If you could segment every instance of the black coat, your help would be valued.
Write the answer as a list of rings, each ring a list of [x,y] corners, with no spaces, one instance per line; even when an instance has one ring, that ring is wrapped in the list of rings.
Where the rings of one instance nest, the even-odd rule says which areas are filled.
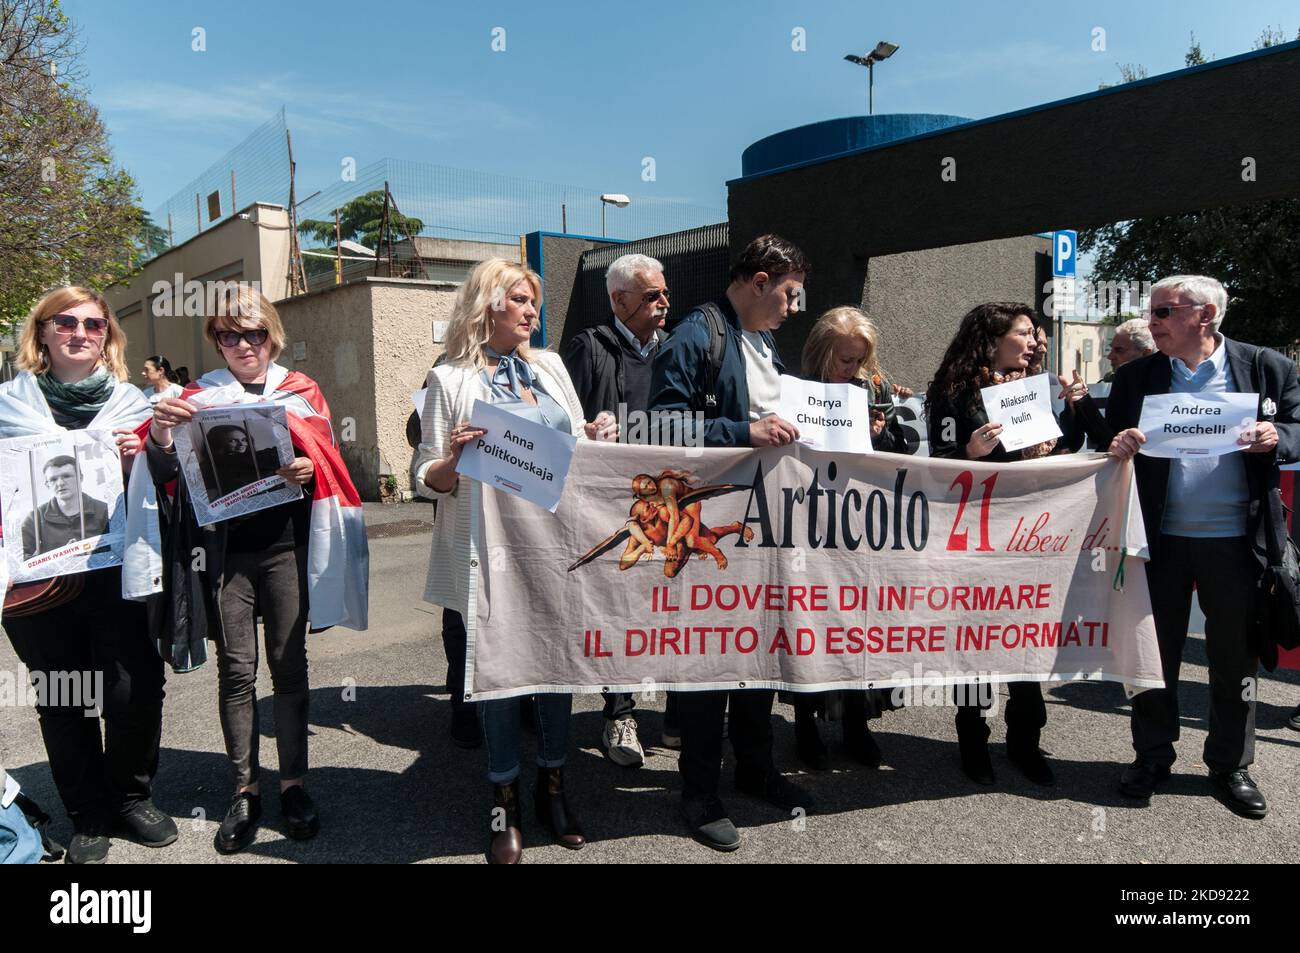
[[[1249,492],[1247,536],[1256,541],[1256,552],[1262,556],[1264,549],[1262,516],[1267,510],[1265,498],[1280,483],[1279,465],[1300,461],[1300,388],[1294,362],[1274,351],[1224,338],[1228,364],[1237,387],[1243,392],[1259,392],[1258,420],[1272,420],[1278,433],[1278,443],[1273,454],[1243,453]],[[1158,352],[1123,365],[1117,370],[1107,404],[1106,421],[1115,432],[1138,427],[1145,395],[1168,394],[1172,379],[1172,366],[1168,355]],[[1157,557],[1170,468],[1170,459],[1137,455],[1134,465],[1140,503],[1152,557]],[[1275,415],[1263,415],[1263,400],[1270,399],[1276,407]],[[1260,351],[1259,380],[1252,362]]]

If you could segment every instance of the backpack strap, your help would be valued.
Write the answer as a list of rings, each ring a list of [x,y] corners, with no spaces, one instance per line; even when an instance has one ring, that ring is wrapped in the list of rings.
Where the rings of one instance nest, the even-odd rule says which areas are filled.
[[[720,308],[715,302],[707,302],[698,308],[704,316],[709,336],[707,359],[706,388],[703,395],[702,406],[696,409],[704,411],[706,419],[716,418],[719,413],[717,386],[721,368],[727,345],[727,321]]]

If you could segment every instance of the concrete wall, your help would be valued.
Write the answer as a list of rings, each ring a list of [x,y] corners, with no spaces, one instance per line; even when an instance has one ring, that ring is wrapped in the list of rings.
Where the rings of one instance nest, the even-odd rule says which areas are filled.
[[[413,409],[409,394],[423,386],[426,375],[441,349],[432,344],[432,321],[447,319],[457,286],[403,279],[373,278],[285,300],[277,304],[290,342],[280,362],[315,379],[330,404],[344,459],[363,499],[378,500],[380,480],[392,473],[402,491],[410,491],[408,473],[412,452],[406,440],[406,423]],[[300,344],[306,356],[295,360],[294,344]]]
[[[1111,364],[1104,358],[1114,334],[1114,327],[1096,322],[1072,322],[1064,322],[1062,342],[1062,374],[1069,377],[1074,370],[1078,370],[1086,383],[1091,385],[1099,382],[1103,376],[1111,370]],[[1084,362],[1084,341],[1092,341],[1092,354],[1090,362]]]
[[[190,281],[255,281],[272,301],[281,300],[288,292],[287,278],[290,241],[287,212],[279,206],[257,203],[244,209],[251,219],[229,218],[150,261],[133,279],[107,289],[105,296],[119,317],[128,340],[127,359],[134,378],[140,383],[139,372],[147,356],[161,353],[174,367],[189,366],[192,378],[222,364],[220,357],[201,335],[203,315],[155,314],[153,290],[157,282],[166,282],[168,287]]]
[[[564,338],[564,328],[583,252],[616,243],[602,240],[535,232],[530,236],[529,265],[542,275],[545,331],[545,344],[557,349]]]
[[[861,294],[862,307],[880,330],[879,358],[891,379],[921,393],[931,380],[962,316],[972,307],[985,301],[1020,301],[1037,304],[1035,256],[1049,252],[1050,241],[1036,235],[872,257],[867,263],[866,279]],[[796,335],[783,334],[782,352],[797,360],[812,319],[799,324]],[[809,281],[809,298],[813,296],[818,277],[815,270]]]

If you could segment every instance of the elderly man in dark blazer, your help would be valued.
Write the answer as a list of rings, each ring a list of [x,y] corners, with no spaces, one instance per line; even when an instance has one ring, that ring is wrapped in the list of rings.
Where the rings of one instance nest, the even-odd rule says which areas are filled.
[[[1148,802],[1156,786],[1169,777],[1179,733],[1178,682],[1193,587],[1205,613],[1210,682],[1210,718],[1204,756],[1215,795],[1237,814],[1260,819],[1267,813],[1267,802],[1247,770],[1254,757],[1255,686],[1260,650],[1253,637],[1252,622],[1264,519],[1269,518],[1268,493],[1279,484],[1279,465],[1300,460],[1300,389],[1294,364],[1279,353],[1228,339],[1218,332],[1228,301],[1222,284],[1210,277],[1179,275],[1155,283],[1151,295],[1151,329],[1158,352],[1123,365],[1116,374],[1107,406],[1107,420],[1116,433],[1109,452],[1124,460],[1138,454],[1147,437],[1137,428],[1145,396],[1172,393],[1258,392],[1258,423],[1242,437],[1242,453],[1172,460],[1138,455],[1134,461],[1139,498],[1150,546],[1147,573],[1166,686],[1134,697],[1131,729],[1137,760],[1122,774],[1121,793]]]

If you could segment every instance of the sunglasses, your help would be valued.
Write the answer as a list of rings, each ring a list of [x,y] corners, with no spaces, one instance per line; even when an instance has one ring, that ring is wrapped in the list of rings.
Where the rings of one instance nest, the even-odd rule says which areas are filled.
[[[73,315],[67,314],[58,314],[46,319],[43,323],[53,323],[58,334],[71,335],[75,333],[79,324],[83,326],[86,337],[102,337],[107,330],[109,322],[104,318],[93,318],[80,319]]]
[[[1203,308],[1205,305],[1197,304],[1188,304],[1190,305],[1165,306],[1149,309],[1148,313],[1149,317],[1162,320],[1169,318],[1174,311],[1192,308]]]
[[[661,290],[648,291],[640,295],[644,304],[652,304],[657,302],[661,297],[668,301],[670,294],[669,289],[665,288]]]
[[[239,331],[224,330],[216,332],[215,337],[221,346],[229,348],[236,347],[242,339],[255,349],[265,343],[269,336],[269,332],[264,328]]]

